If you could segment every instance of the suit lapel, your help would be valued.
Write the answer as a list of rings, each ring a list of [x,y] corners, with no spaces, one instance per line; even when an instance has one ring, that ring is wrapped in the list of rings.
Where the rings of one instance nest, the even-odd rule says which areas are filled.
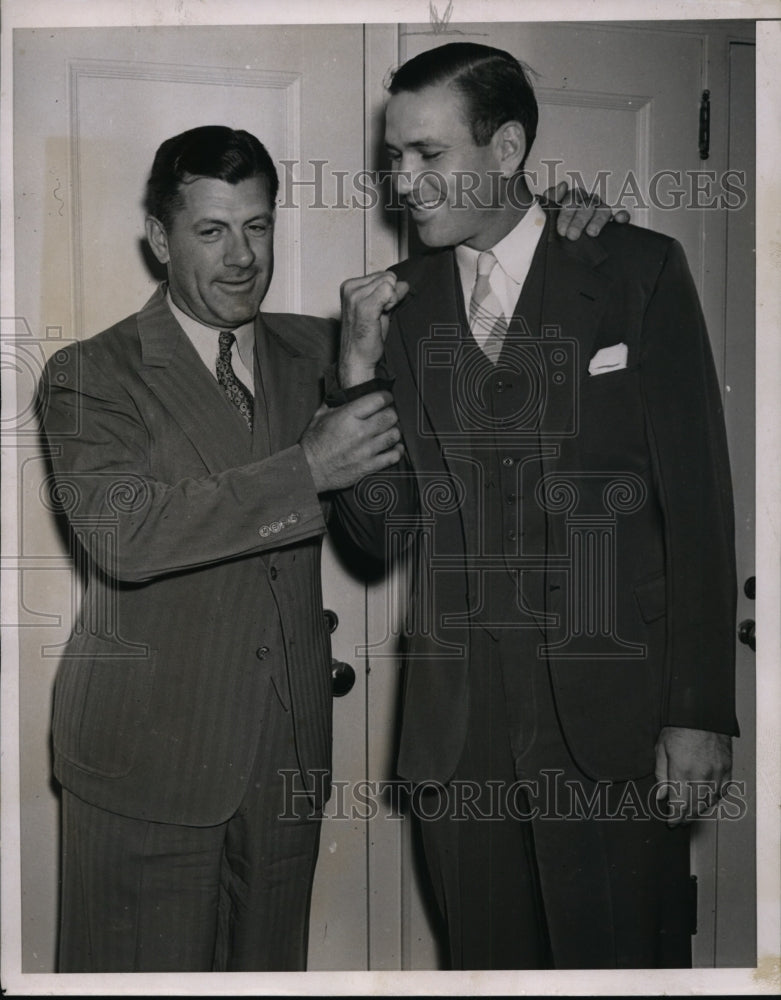
[[[189,339],[176,321],[166,303],[162,286],[140,312],[137,319],[141,351],[140,376],[187,436],[200,455],[208,471],[213,473],[247,463],[249,455],[249,436],[240,415],[201,360]]]
[[[532,337],[552,346],[542,348],[546,372],[546,402],[542,416],[542,431],[547,435],[558,435],[572,423],[574,406],[578,402],[579,381],[586,373],[597,329],[610,290],[610,281],[595,269],[606,258],[597,241],[585,236],[573,243],[556,234],[554,212],[549,212],[544,234],[544,275],[539,328],[531,331]],[[411,282],[407,299],[396,312],[400,341],[418,389],[418,423],[427,422],[440,439],[459,434],[452,404],[446,397],[451,385],[443,375],[447,366],[447,353],[460,338],[463,321],[458,304],[462,291],[457,281],[453,251],[444,251],[423,259],[419,270]],[[557,339],[567,350],[566,384],[552,381],[548,368],[549,356]],[[441,356],[430,354],[440,337],[442,342]],[[511,331],[520,333],[516,316]],[[437,366],[441,361],[443,378],[438,378]]]
[[[449,250],[423,258],[421,270],[410,281],[410,290],[404,302],[396,312],[399,340],[417,388],[417,397],[414,407],[418,430],[443,440],[458,437],[461,431],[456,419],[453,394],[456,389],[454,376],[456,355],[462,344],[462,312],[458,305],[461,289],[456,280],[454,253]]]
[[[416,468],[434,472],[447,463],[447,443],[463,441],[450,394],[458,388],[453,384],[454,358],[449,360],[461,339],[464,320],[459,305],[460,289],[452,250],[423,257],[413,273],[404,277],[410,282],[410,292],[395,313],[387,348],[390,376],[394,375],[394,362],[409,367],[414,381],[411,385],[400,379],[394,389],[399,414],[415,420],[414,427],[404,426],[405,441],[416,453],[411,455]],[[544,269],[538,326],[529,332],[541,348],[544,402],[540,428],[544,471],[554,471],[562,438],[577,433],[580,381],[586,373],[599,323],[604,311],[612,283],[596,269],[606,256],[598,242],[586,236],[573,243],[557,236],[554,213],[548,213],[540,264]],[[558,346],[564,346],[566,360],[564,366],[553,356]],[[510,328],[515,335],[522,333],[518,315]],[[563,368],[566,377],[563,382],[554,377]]]
[[[556,437],[576,428],[580,381],[586,374],[599,322],[604,311],[611,282],[595,269],[607,257],[597,242],[586,235],[573,243],[556,235],[554,214],[550,212],[544,238],[546,242],[545,268],[540,327],[541,342],[552,345],[543,349],[547,366],[556,341],[560,341],[568,355],[564,382],[556,383],[549,377],[547,381],[548,396],[542,417],[542,433]]]
[[[295,348],[285,336],[284,316],[276,314],[272,317],[266,317],[261,314],[256,323],[255,338],[256,370],[256,384],[263,394],[267,416],[269,453],[274,453],[297,443],[320,402],[320,382],[324,363],[318,358],[304,354]],[[261,443],[255,441],[255,455]]]

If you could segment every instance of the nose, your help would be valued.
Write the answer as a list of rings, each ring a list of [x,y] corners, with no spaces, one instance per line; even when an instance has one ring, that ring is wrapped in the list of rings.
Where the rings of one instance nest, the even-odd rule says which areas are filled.
[[[229,239],[224,258],[225,265],[243,268],[249,267],[255,259],[255,255],[246,233],[243,232],[232,234]]]
[[[404,198],[412,191],[414,178],[411,170],[407,167],[405,167],[401,163],[393,175],[393,179],[400,197]]]

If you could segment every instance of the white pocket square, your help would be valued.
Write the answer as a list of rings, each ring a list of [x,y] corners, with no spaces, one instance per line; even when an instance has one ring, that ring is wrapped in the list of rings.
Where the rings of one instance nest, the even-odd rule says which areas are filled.
[[[596,375],[615,370],[626,368],[628,353],[628,346],[624,343],[618,343],[601,349],[590,359],[588,371],[590,375]]]

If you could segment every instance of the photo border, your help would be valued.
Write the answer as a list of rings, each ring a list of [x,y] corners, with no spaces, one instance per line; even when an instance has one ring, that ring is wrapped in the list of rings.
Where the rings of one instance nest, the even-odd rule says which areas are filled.
[[[640,995],[674,993],[763,995],[778,992],[781,913],[779,847],[781,836],[778,805],[781,798],[781,750],[778,739],[781,716],[781,556],[781,420],[777,419],[781,363],[781,93],[777,80],[781,56],[781,23],[778,5],[770,0],[714,2],[663,0],[639,4],[625,0],[494,2],[453,1],[451,22],[498,21],[560,21],[757,20],[757,470],[757,579],[756,611],[761,633],[755,668],[763,690],[757,700],[757,768],[758,964],[756,969],[722,969],[543,972],[358,972],[143,974],[72,975],[68,974],[26,974],[21,971],[21,880],[19,858],[19,746],[18,649],[14,629],[3,627],[2,714],[2,897],[2,947],[0,983],[9,995],[214,995],[499,994]],[[13,109],[13,29],[20,27],[91,27],[217,24],[430,23],[432,7],[447,8],[445,1],[403,0],[386,5],[357,0],[330,5],[307,0],[286,4],[264,0],[221,0],[217,2],[136,0],[4,0],[2,12],[2,89],[0,181],[2,274],[0,281],[0,314],[3,336],[14,310]],[[10,449],[2,455],[2,533],[4,553],[13,552],[17,527],[15,457]],[[14,621],[19,591],[13,571],[2,572],[2,621]],[[15,413],[14,372],[3,371],[3,408]]]

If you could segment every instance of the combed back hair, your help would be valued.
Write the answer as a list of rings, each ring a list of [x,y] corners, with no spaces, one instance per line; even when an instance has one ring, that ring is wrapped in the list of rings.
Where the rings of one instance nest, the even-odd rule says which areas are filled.
[[[201,177],[215,178],[231,184],[256,176],[265,177],[268,183],[270,204],[274,205],[278,190],[278,175],[273,162],[265,147],[255,136],[246,131],[216,125],[197,127],[165,140],[157,150],[146,187],[145,206],[147,214],[154,216],[168,231],[176,213],[184,206],[180,186]]]
[[[388,88],[391,96],[402,92],[417,92],[431,86],[449,84],[462,96],[468,124],[475,144],[482,146],[487,145],[499,127],[509,121],[518,121],[524,128],[526,143],[524,163],[536,135],[538,119],[538,109],[534,92],[526,71],[519,61],[508,52],[489,46],[473,43],[451,43],[421,53],[399,67],[392,76]]]

